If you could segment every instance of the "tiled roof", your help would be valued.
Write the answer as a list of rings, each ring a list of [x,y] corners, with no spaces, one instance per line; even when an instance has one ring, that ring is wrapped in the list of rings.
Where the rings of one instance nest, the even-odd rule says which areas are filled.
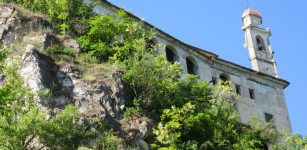
[[[258,11],[251,8],[248,8],[248,9],[244,11],[242,17],[244,17],[248,15],[254,15],[260,17],[261,17],[260,13]]]

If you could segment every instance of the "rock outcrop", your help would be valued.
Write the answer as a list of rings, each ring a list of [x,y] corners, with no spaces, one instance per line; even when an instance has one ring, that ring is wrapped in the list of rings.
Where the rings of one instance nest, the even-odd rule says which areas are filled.
[[[51,25],[46,21],[43,17],[32,14],[28,12],[24,12],[19,8],[18,7],[7,4],[1,4],[0,9],[0,38],[4,44],[5,46],[9,46],[14,42],[22,40],[22,39],[25,35],[30,33],[33,32],[54,32]]]
[[[90,125],[94,124],[94,119],[102,119],[107,125],[114,124],[119,120],[124,108],[124,94],[123,85],[121,79],[121,72],[114,72],[110,78],[106,78],[103,82],[88,83],[81,78],[81,72],[77,66],[73,64],[67,64],[60,66],[53,62],[51,57],[49,57],[41,53],[32,45],[28,45],[24,54],[22,57],[22,63],[19,71],[25,82],[31,90],[32,92],[39,93],[44,90],[47,90],[52,93],[52,97],[46,95],[38,94],[37,100],[36,104],[49,109],[54,109],[55,112],[63,108],[67,105],[72,104],[78,107],[83,117],[84,123]]]
[[[104,122],[105,127],[114,130],[125,140],[134,142],[140,149],[148,149],[148,146],[143,139],[148,133],[152,127],[152,121],[142,116],[133,116],[121,121],[122,116],[125,105],[125,96],[123,83],[121,79],[122,72],[118,70],[112,70],[108,72],[102,68],[97,76],[100,78],[91,83],[85,81],[82,77],[82,72],[78,63],[71,63],[57,64],[44,50],[52,45],[58,45],[62,48],[72,48],[77,56],[81,52],[77,41],[71,38],[64,36],[57,36],[51,25],[40,16],[36,16],[32,14],[21,15],[19,8],[15,6],[2,4],[0,7],[0,38],[5,48],[10,50],[13,55],[13,59],[16,58],[21,60],[19,72],[25,83],[33,93],[35,93],[34,103],[41,108],[46,109],[50,109],[55,114],[68,105],[73,104],[79,109],[82,116],[80,122],[94,129],[98,129],[97,124],[97,119]],[[5,80],[5,75],[0,75],[2,85]]]

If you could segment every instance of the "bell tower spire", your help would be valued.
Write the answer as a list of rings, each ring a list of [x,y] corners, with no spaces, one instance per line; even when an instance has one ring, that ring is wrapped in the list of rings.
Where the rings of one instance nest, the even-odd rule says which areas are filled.
[[[274,61],[273,56],[273,52],[270,45],[269,38],[271,36],[271,32],[270,29],[266,29],[262,28],[262,19],[260,13],[254,9],[248,8],[249,9],[245,10],[242,16],[243,25],[242,28],[245,33],[245,43],[243,47],[248,48],[251,62],[253,70],[264,73],[271,76],[278,77],[277,71],[275,59]]]

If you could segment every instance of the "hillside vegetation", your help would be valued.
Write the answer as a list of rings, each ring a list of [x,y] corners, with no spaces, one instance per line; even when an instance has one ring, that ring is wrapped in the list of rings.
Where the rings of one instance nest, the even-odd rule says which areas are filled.
[[[149,30],[142,27],[142,23],[133,19],[123,10],[119,10],[116,14],[99,16],[91,12],[94,6],[100,4],[99,0],[87,5],[81,0],[2,0],[1,8],[14,8],[19,13],[12,13],[10,17],[20,21],[25,17],[40,18],[48,22],[48,29],[26,30],[16,26],[16,30],[12,30],[14,24],[7,28],[7,34],[2,36],[0,59],[0,150],[47,149],[55,150],[122,149],[146,149],[231,150],[265,149],[269,146],[273,149],[279,150],[290,149],[307,149],[307,142],[299,134],[285,135],[276,132],[273,122],[262,123],[252,117],[249,125],[238,123],[238,114],[234,108],[237,96],[230,83],[220,83],[214,86],[204,80],[200,80],[196,75],[188,75],[184,74],[178,62],[168,62],[164,56],[156,53],[156,49],[163,49],[163,45],[159,43],[152,44],[151,40],[155,38],[154,29]],[[8,38],[13,33],[24,40],[12,40]],[[32,82],[33,77],[36,82],[43,80],[37,87]],[[73,43],[70,47],[65,46],[66,41]],[[33,63],[38,70],[31,70]],[[34,75],[38,72],[39,76]]]

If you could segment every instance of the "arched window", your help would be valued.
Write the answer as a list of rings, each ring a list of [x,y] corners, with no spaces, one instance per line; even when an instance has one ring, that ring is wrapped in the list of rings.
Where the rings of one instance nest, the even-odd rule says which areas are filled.
[[[177,58],[175,53],[173,49],[167,46],[165,50],[166,50],[166,57],[169,62],[174,63],[175,62]]]
[[[229,81],[229,78],[227,74],[223,73],[221,74],[220,75],[220,79],[223,85],[226,85],[227,82],[227,84],[230,83],[226,81]]]
[[[193,58],[189,57],[186,58],[187,70],[188,74],[192,74],[197,75],[197,67],[196,63]]]
[[[149,39],[151,40],[146,39],[146,49],[148,49],[152,50],[156,47],[157,43],[158,43],[156,39]]]
[[[257,35],[256,38],[257,45],[257,49],[261,51],[265,51],[266,50],[263,38],[261,36]]]

